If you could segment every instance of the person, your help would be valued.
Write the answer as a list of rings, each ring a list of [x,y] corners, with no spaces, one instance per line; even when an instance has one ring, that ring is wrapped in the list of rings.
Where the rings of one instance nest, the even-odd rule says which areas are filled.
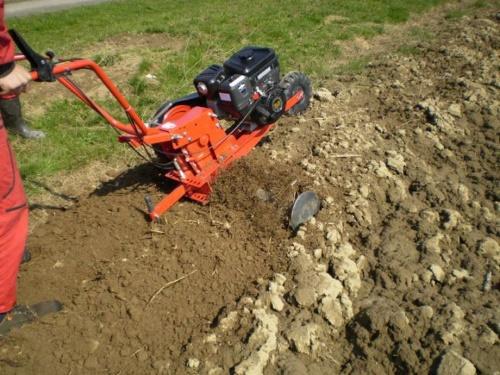
[[[16,290],[17,276],[25,248],[28,232],[28,205],[20,175],[13,152],[8,141],[8,135],[2,120],[0,117],[0,336],[9,333],[12,328],[20,326],[50,312],[59,311],[63,306],[57,301],[47,301],[29,306],[16,305]],[[4,0],[0,0],[0,95],[13,93],[17,95],[26,90],[27,86],[32,76],[21,66],[14,63],[14,44],[9,35],[4,20]]]
[[[11,133],[16,134],[26,139],[40,139],[45,137],[44,131],[31,129],[23,117],[21,103],[19,95],[12,93],[3,95],[0,95],[0,113],[3,119],[4,124]]]

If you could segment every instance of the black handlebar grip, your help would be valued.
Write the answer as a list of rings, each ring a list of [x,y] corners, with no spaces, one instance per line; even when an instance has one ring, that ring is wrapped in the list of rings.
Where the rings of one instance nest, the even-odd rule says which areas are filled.
[[[19,49],[24,55],[31,65],[31,69],[38,73],[39,81],[45,81],[50,82],[56,79],[53,73],[53,66],[51,62],[33,50],[19,33],[15,29],[10,29],[9,33],[11,37]]]

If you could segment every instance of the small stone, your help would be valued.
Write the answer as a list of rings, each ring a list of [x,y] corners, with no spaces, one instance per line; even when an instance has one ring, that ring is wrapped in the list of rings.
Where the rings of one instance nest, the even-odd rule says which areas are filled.
[[[277,285],[283,286],[287,279],[283,274],[277,273],[274,276],[275,282],[279,284]]]
[[[392,175],[388,168],[387,168],[386,164],[382,163],[376,167],[375,170],[374,169],[376,175],[381,178],[390,178]]]
[[[407,198],[407,193],[408,189],[403,180],[399,179],[400,178],[395,178],[388,188],[387,191],[387,197],[388,201],[394,204],[399,204]]]
[[[238,312],[236,311],[231,311],[229,314],[220,321],[219,326],[222,331],[227,331],[233,328],[236,323],[238,319]]]
[[[255,300],[251,297],[247,296],[240,298],[240,303],[243,305],[253,305],[254,301]]]
[[[456,303],[452,302],[447,305],[440,312],[440,314],[447,317],[445,324],[440,330],[439,334],[442,341],[447,345],[457,343],[464,331],[466,327],[464,319],[465,315],[464,311]]]
[[[351,258],[356,255],[356,252],[350,243],[346,242],[338,246],[337,250],[334,254],[334,257],[343,258]]]
[[[422,280],[426,283],[430,283],[433,277],[433,273],[429,270],[425,270],[422,275]]]
[[[320,263],[315,266],[314,270],[320,274],[317,275],[321,277],[321,274],[327,273],[328,269],[328,265],[326,264],[322,264]]]
[[[345,149],[349,149],[350,145],[348,141],[340,141],[339,144],[340,147]]]
[[[448,209],[446,209],[441,212],[442,221],[441,219],[441,222],[444,229],[449,230],[456,228],[458,224],[461,217],[460,213],[454,210]]]
[[[306,286],[302,287],[298,287],[294,294],[294,298],[298,305],[304,307],[308,307],[313,305],[316,301],[316,295],[314,289],[310,286]]]
[[[491,238],[486,238],[478,243],[477,247],[478,249],[478,253],[483,256],[490,258],[494,260],[498,263],[500,263],[500,247],[495,239]]]
[[[356,262],[356,266],[358,270],[358,272],[365,270],[368,266],[368,259],[363,255],[361,255]]]
[[[323,202],[327,205],[326,206],[332,205],[334,202],[335,201],[333,197],[329,196],[327,196],[324,200]]]
[[[328,228],[326,233],[325,238],[328,242],[332,244],[336,244],[340,242],[341,238],[341,236],[339,232],[336,228]]]
[[[439,217],[438,213],[437,213],[431,209],[425,209],[420,212],[420,217],[427,223],[431,225],[437,222],[439,218]]]
[[[340,303],[342,307],[344,316],[347,320],[351,319],[354,315],[353,310],[353,306],[352,302],[347,293],[342,293],[340,297]]]
[[[214,367],[208,371],[207,375],[224,375],[225,373],[224,369],[220,367]]]
[[[282,311],[284,307],[284,303],[280,296],[274,294],[270,296],[270,300],[272,308],[276,311],[280,312]]]
[[[458,193],[463,203],[467,203],[469,200],[469,190],[466,185],[460,184],[458,186]]]
[[[316,340],[316,333],[318,328],[316,324],[312,323],[309,323],[305,325],[297,325],[289,330],[287,334],[287,337],[292,346],[297,352],[306,354],[310,354],[314,343]]]
[[[426,305],[420,307],[420,311],[422,316],[427,319],[431,319],[433,317],[434,313],[433,307]]]
[[[342,308],[339,301],[333,298],[329,297],[322,298],[319,308],[319,310],[322,316],[332,325],[336,328],[340,328],[344,324],[344,320],[342,314]]]
[[[452,275],[457,279],[460,280],[469,279],[470,277],[469,272],[465,269],[455,269],[452,271]]]
[[[332,264],[334,271],[335,275],[353,295],[356,295],[358,291],[361,287],[361,281],[358,269],[356,263],[352,260],[348,258],[344,258],[338,261],[333,260]]]
[[[317,221],[316,226],[317,230],[321,232],[324,230],[324,224],[321,222]]]
[[[472,208],[476,209],[474,210],[479,210],[481,209],[481,205],[480,202],[476,201],[473,201],[471,204]]]
[[[429,268],[432,273],[435,280],[439,282],[441,282],[443,281],[445,276],[445,272],[443,270],[439,265],[435,264],[434,264],[429,267]]]
[[[490,328],[486,325],[485,325],[481,327],[481,331],[479,335],[480,340],[484,343],[488,345],[494,345],[498,342],[498,337],[496,333]]]
[[[386,163],[387,167],[395,171],[400,174],[404,174],[404,169],[406,165],[405,161],[402,155],[399,154],[394,152],[390,152],[392,153],[388,153],[389,155],[386,161]]]
[[[199,368],[200,362],[197,358],[189,358],[187,362],[187,367],[191,369],[195,370]]]
[[[263,189],[259,188],[255,193],[255,196],[260,200],[264,202],[267,202],[271,200],[271,194]]]
[[[301,239],[304,240],[306,236],[306,231],[304,227],[302,227],[296,232],[296,236]]]
[[[392,82],[391,87],[394,88],[398,89],[399,88],[404,88],[404,85],[398,80],[394,80],[396,81]]]
[[[454,103],[449,106],[448,111],[451,115],[457,118],[463,117],[462,116],[462,112],[460,104]]]
[[[495,220],[497,220],[496,219],[495,215],[492,214],[488,207],[482,207],[481,210],[481,214],[483,217],[487,222],[491,222]]]
[[[365,198],[367,198],[368,197],[370,193],[370,189],[369,189],[368,185],[362,185],[359,190],[361,195]]]
[[[316,287],[316,291],[318,296],[322,297],[323,296],[328,296],[334,299],[342,293],[343,287],[341,282],[333,277],[325,271],[318,274],[319,281]]]
[[[442,357],[436,373],[438,375],[476,375],[476,370],[474,366],[471,362],[454,351],[449,349]]]
[[[99,348],[100,344],[100,342],[94,339],[89,339],[88,342],[89,353],[93,353]]]
[[[334,97],[330,90],[329,90],[326,88],[319,88],[314,94],[314,98],[320,101],[321,102],[332,102],[334,101]]]
[[[322,253],[323,253],[321,248],[316,248],[318,249],[313,250],[313,254],[316,259],[320,259],[322,257]]]
[[[440,242],[444,237],[441,233],[437,233],[436,235],[424,241],[422,248],[428,253],[435,254],[439,254],[441,253]]]
[[[214,333],[211,334],[206,336],[203,341],[205,343],[216,343],[217,341],[217,335]]]

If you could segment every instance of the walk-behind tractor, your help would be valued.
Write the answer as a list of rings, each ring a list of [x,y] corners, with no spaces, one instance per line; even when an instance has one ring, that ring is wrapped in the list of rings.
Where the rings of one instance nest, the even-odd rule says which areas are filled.
[[[311,83],[303,73],[291,72],[281,79],[278,58],[272,49],[251,46],[243,48],[224,62],[223,66],[213,65],[201,72],[194,80],[196,93],[164,103],[149,121],[144,122],[99,65],[89,59],[57,59],[53,52],[48,52],[46,57],[34,52],[16,31],[11,30],[10,34],[22,53],[15,60],[29,60],[33,80],[47,82],[58,81],[120,132],[119,141],[127,144],[164,171],[165,177],[178,185],[155,206],[149,197],[146,202],[150,218],[155,220],[184,196],[202,204],[207,203],[212,190],[211,186],[218,173],[233,162],[249,153],[268,133],[279,118],[285,114],[293,115],[303,111],[309,106],[311,95]],[[92,70],[115,98],[125,113],[129,123],[123,123],[114,118],[111,114],[84,93],[71,78],[71,72],[83,69]],[[221,121],[228,124],[224,127]]]

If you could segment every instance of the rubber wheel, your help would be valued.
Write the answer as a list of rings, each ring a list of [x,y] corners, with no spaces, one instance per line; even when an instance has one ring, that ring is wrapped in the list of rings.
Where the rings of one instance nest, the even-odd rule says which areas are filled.
[[[281,80],[280,85],[284,93],[287,100],[289,100],[292,96],[296,94],[298,90],[302,90],[304,93],[303,99],[294,106],[287,111],[286,114],[291,115],[295,115],[304,112],[309,106],[311,100],[312,94],[312,88],[311,83],[308,77],[304,74],[300,72],[290,72]]]

